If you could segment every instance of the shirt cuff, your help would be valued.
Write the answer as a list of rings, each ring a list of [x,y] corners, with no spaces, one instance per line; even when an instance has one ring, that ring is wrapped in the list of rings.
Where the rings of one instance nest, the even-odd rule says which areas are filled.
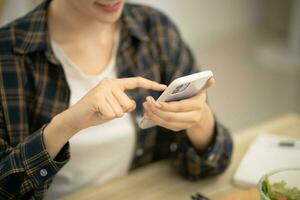
[[[23,164],[25,168],[27,174],[32,181],[33,185],[37,188],[43,184],[46,181],[53,178],[62,167],[68,162],[70,158],[69,143],[68,143],[63,147],[54,160],[50,156],[46,149],[44,144],[43,133],[45,126],[28,137],[27,141],[21,145],[21,155]]]
[[[215,119],[214,131],[214,135],[212,140],[210,144],[206,150],[202,152],[198,152],[196,148],[193,146],[186,133],[186,139],[189,147],[187,153],[187,155],[188,159],[192,161],[191,167],[192,169],[195,164],[197,165],[201,165],[209,167],[210,167],[217,170],[215,171],[221,171],[226,168],[230,161],[230,159],[232,152],[233,146],[231,138],[227,129],[221,124],[216,120]],[[222,162],[219,161],[222,160]]]

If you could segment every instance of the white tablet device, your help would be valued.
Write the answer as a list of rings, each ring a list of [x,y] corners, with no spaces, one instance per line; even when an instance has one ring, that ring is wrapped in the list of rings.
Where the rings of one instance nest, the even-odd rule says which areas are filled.
[[[207,70],[202,72],[197,73],[182,77],[178,78],[171,82],[171,83],[161,95],[157,100],[159,102],[165,102],[176,101],[192,97],[199,93],[206,83],[213,75],[212,71]],[[155,126],[154,124],[153,124],[148,120],[143,117],[139,123],[140,128],[145,129]]]

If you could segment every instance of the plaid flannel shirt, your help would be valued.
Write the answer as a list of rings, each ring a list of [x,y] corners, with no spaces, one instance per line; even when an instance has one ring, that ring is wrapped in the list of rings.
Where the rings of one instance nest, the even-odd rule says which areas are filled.
[[[50,122],[52,117],[68,108],[70,93],[62,67],[54,55],[50,45],[47,21],[47,14],[50,1],[46,0],[25,16],[5,26],[0,29],[0,96],[1,100],[0,109],[0,199],[42,199],[55,175],[70,159],[69,144],[65,145],[53,161],[45,148],[43,140],[43,128]],[[126,77],[141,76],[162,83],[168,84],[176,78],[199,71],[189,49],[183,41],[175,25],[163,14],[149,7],[126,4],[121,18],[122,24],[121,35],[117,55],[116,65],[119,77]],[[197,152],[190,142],[185,131],[175,134],[171,131],[160,127],[155,127],[145,130],[141,130],[136,126],[137,137],[135,154],[132,163],[132,169],[160,159],[170,158],[176,170],[186,178],[193,180],[218,174],[224,171],[229,164],[232,151],[232,141],[228,131],[216,120],[213,140],[208,149],[202,153]],[[133,122],[143,114],[142,103],[148,94],[155,98],[159,97],[159,92],[137,89],[128,94],[137,102],[137,108],[132,114]]]

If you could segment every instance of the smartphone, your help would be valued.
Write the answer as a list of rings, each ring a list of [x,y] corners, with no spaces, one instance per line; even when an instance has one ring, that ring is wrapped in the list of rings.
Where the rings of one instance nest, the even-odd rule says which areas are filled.
[[[194,96],[200,92],[202,88],[206,85],[207,82],[213,75],[212,71],[208,70],[205,71],[193,74],[178,78],[173,81],[169,85],[156,101],[161,102],[165,102],[178,101],[184,99],[186,99]],[[153,124],[148,120],[143,117],[139,123],[139,127],[142,129],[146,129],[155,126],[154,124]]]

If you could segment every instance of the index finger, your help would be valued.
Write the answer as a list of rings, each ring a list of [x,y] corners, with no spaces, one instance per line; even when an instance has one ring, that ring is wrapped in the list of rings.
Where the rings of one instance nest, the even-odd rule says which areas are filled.
[[[149,89],[159,91],[165,90],[167,86],[163,84],[160,84],[154,81],[149,80],[141,77],[134,77],[130,78],[124,78],[119,80],[120,82],[121,87],[125,90],[130,90],[134,89],[139,88]]]

